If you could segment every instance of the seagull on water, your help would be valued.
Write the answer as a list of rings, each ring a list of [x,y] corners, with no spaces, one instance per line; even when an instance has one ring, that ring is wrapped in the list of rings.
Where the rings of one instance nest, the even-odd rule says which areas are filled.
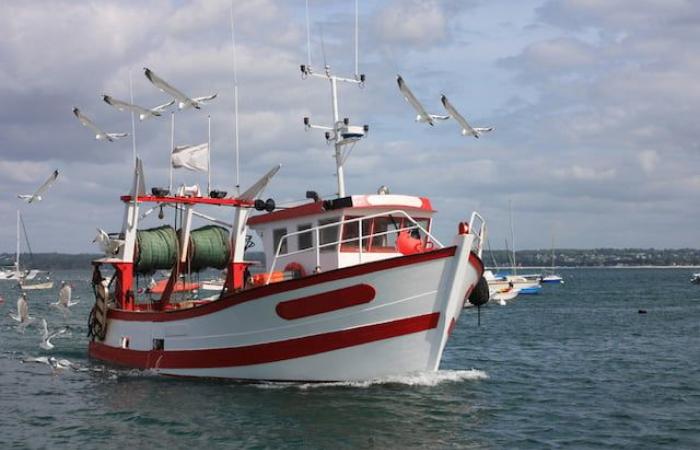
[[[45,350],[50,350],[54,348],[54,344],[51,343],[51,339],[55,338],[59,336],[63,335],[68,332],[68,327],[63,327],[51,333],[49,333],[48,327],[46,319],[42,318],[41,320],[42,332],[42,341],[40,347]]]
[[[38,202],[42,200],[42,194],[48,190],[55,182],[59,175],[59,171],[55,170],[41,186],[32,194],[19,194],[17,198],[24,200],[28,203]]]
[[[494,127],[471,127],[463,116],[454,108],[445,95],[442,95],[441,100],[445,108],[448,112],[458,123],[462,127],[461,134],[464,136],[471,135],[478,139],[481,134],[495,130]]]
[[[26,357],[22,359],[22,363],[37,363],[49,365],[54,371],[58,370],[73,369],[79,370],[79,366],[76,364],[66,359],[58,359],[52,356],[49,357],[45,356],[40,356],[38,357]]]
[[[191,98],[159,77],[152,71],[148,68],[144,68],[144,74],[159,90],[173,97],[178,103],[178,109],[182,110],[191,107],[199,109],[204,105],[217,97],[216,93],[211,95]]]
[[[58,294],[58,298],[56,302],[49,305],[62,311],[66,317],[70,311],[69,308],[81,302],[77,301],[72,301],[72,286],[64,281],[62,281],[61,287]]]
[[[15,314],[9,313],[10,318],[19,323],[18,330],[23,333],[27,326],[34,322],[35,318],[29,315],[29,308],[26,293],[22,293],[17,301],[17,313]]]
[[[120,100],[114,98],[108,95],[103,95],[103,101],[121,111],[125,111],[127,110],[132,111],[138,114],[139,120],[143,121],[151,117],[159,117],[167,108],[175,103],[175,99],[169,102],[149,109]]]
[[[407,102],[415,109],[418,114],[415,120],[418,122],[427,123],[432,126],[434,126],[434,120],[445,120],[449,119],[450,115],[441,115],[429,114],[413,94],[411,90],[410,90],[401,76],[397,74],[397,81],[400,91]]]
[[[104,131],[98,127],[86,116],[76,107],[73,108],[73,113],[78,119],[82,125],[92,129],[96,134],[94,139],[101,140],[105,140],[111,142],[124,137],[128,136],[128,133],[109,133]]]

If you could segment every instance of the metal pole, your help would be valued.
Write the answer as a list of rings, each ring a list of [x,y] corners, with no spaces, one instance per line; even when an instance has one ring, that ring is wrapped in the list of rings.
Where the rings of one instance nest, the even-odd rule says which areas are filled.
[[[358,63],[359,58],[358,41],[359,41],[358,34],[359,23],[358,14],[358,0],[355,0],[355,76],[357,77],[359,74],[359,61]]]
[[[240,174],[239,147],[238,102],[237,66],[235,33],[233,11],[233,0],[231,6],[231,30],[233,53],[233,63],[234,85],[234,113],[235,119],[234,123],[235,143],[235,183],[236,195],[240,195]],[[307,2],[307,8],[308,6],[308,0]]]
[[[337,85],[337,80],[335,76],[330,76],[332,100],[333,116],[335,136],[335,154],[337,170],[338,195],[340,198],[345,197],[345,191],[344,176],[342,156],[342,151],[341,153],[342,146],[339,144],[342,139],[339,132],[339,115],[338,108]]]
[[[19,276],[20,266],[20,211],[18,208],[17,213],[16,236],[17,236],[16,247],[16,253],[15,270],[17,274],[17,276]]]
[[[168,157],[169,161],[168,160],[169,172],[169,190],[172,195],[173,183],[173,174],[172,157],[172,153],[174,149],[174,137],[175,117],[175,113],[171,111],[171,134],[170,149],[168,153]]]
[[[208,144],[207,159],[208,157],[207,165],[207,196],[209,196],[211,191],[211,151],[212,153],[211,144],[211,117],[212,116],[208,115]]]
[[[133,110],[131,112],[132,138],[132,151],[133,155],[132,159],[134,164],[136,163],[136,146],[135,123],[135,114]],[[133,91],[133,87],[132,72],[130,68],[129,73],[130,97],[131,104],[134,105]]]

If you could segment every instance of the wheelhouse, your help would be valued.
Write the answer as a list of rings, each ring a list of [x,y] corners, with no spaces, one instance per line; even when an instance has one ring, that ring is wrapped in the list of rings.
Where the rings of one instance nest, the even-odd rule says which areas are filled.
[[[271,273],[278,271],[297,272],[301,275],[330,270],[426,251],[435,245],[442,246],[431,234],[432,217],[435,212],[428,198],[402,195],[377,194],[373,195],[355,195],[326,201],[316,200],[305,204],[252,217],[247,222],[248,227],[258,234],[263,243],[266,263],[266,272]]]

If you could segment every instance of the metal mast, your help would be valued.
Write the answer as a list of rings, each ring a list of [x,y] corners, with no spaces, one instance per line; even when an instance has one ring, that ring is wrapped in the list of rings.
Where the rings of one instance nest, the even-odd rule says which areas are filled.
[[[307,63],[300,66],[303,80],[310,76],[329,80],[331,89],[333,126],[327,126],[312,124],[309,117],[304,117],[304,124],[307,129],[318,129],[325,130],[326,141],[334,144],[334,155],[336,163],[336,168],[338,191],[338,197],[346,197],[344,174],[344,164],[349,156],[354,144],[366,135],[369,129],[368,125],[357,126],[351,125],[348,118],[340,119],[338,103],[338,82],[350,83],[363,87],[365,82],[365,74],[358,74],[358,51],[357,47],[358,37],[357,0],[355,6],[356,17],[355,22],[355,73],[353,78],[343,77],[331,74],[330,66],[325,64],[323,73],[317,73],[313,71],[310,63],[311,55],[310,49],[308,4],[307,0],[306,5],[307,33]],[[345,150],[346,145],[350,148]]]

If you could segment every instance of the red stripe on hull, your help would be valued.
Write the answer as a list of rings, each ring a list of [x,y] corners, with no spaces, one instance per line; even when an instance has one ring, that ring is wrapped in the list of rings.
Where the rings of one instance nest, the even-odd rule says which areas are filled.
[[[376,292],[372,286],[365,284],[359,284],[350,287],[334,290],[310,296],[278,303],[276,307],[276,311],[279,316],[287,320],[292,320],[325,313],[354,306],[371,302],[375,298]]]
[[[309,356],[415,333],[431,330],[437,327],[440,313],[432,313],[388,322],[281,341],[247,346],[204,350],[164,350],[142,351],[117,348],[94,342],[90,342],[89,353],[91,357],[120,365],[139,368],[182,369],[196,369],[243,366],[281,361]]]
[[[180,320],[205,315],[249,301],[276,294],[290,291],[327,282],[334,281],[380,271],[429,261],[454,256],[457,247],[453,246],[427,252],[382,260],[316,274],[250,289],[228,295],[221,299],[187,309],[161,312],[151,311],[137,311],[109,310],[107,318],[128,321],[137,321],[160,322]],[[474,255],[475,260],[470,256],[472,264],[476,261],[483,272],[483,267],[479,258]]]

